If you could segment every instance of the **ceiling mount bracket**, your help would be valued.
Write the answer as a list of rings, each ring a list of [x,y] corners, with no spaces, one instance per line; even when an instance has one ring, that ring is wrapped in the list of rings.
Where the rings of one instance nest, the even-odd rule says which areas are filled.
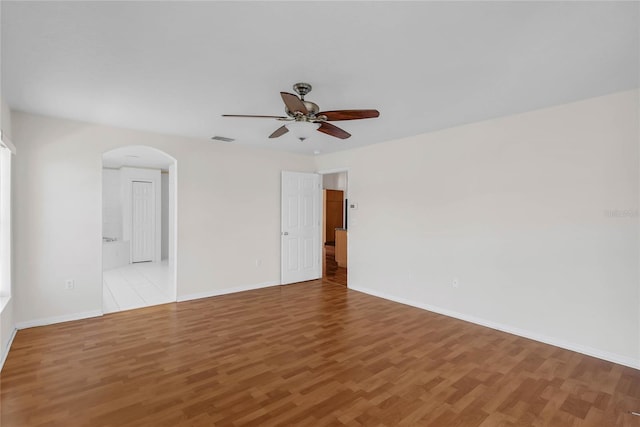
[[[293,90],[302,98],[300,99],[304,101],[304,96],[309,93],[312,89],[312,86],[307,83],[301,82],[293,85]]]

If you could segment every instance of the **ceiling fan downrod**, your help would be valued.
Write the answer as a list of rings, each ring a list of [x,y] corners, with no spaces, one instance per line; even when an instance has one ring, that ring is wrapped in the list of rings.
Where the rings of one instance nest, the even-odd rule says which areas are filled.
[[[299,95],[302,101],[304,101],[304,96],[309,93],[312,89],[312,86],[307,83],[301,82],[293,85],[293,88],[295,92]]]

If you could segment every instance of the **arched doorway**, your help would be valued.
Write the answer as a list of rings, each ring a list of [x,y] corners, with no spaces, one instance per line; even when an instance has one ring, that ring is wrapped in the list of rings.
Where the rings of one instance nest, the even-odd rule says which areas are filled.
[[[103,312],[107,313],[167,303],[176,301],[177,292],[176,273],[176,230],[177,160],[162,151],[151,147],[135,145],[122,147],[105,152],[102,156],[102,226],[103,232],[102,255],[103,287]]]

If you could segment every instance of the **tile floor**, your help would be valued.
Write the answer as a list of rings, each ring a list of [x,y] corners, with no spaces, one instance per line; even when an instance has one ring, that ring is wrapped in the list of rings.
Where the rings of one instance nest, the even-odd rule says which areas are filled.
[[[175,290],[173,273],[166,260],[159,263],[151,262],[130,264],[126,266],[103,271],[103,312],[108,313],[166,303],[176,301],[174,296]]]

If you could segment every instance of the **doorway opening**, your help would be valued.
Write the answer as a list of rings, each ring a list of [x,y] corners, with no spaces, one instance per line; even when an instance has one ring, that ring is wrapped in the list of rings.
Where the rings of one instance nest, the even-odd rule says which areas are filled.
[[[127,146],[105,152],[102,156],[102,227],[103,312],[108,313],[174,302],[177,296],[176,269],[176,229],[177,163],[175,159],[162,151],[146,146]]]
[[[347,280],[348,258],[347,254],[348,238],[348,211],[347,207],[348,193],[348,173],[345,169],[339,171],[321,172],[323,200],[322,217],[322,238],[323,280],[347,286]]]

